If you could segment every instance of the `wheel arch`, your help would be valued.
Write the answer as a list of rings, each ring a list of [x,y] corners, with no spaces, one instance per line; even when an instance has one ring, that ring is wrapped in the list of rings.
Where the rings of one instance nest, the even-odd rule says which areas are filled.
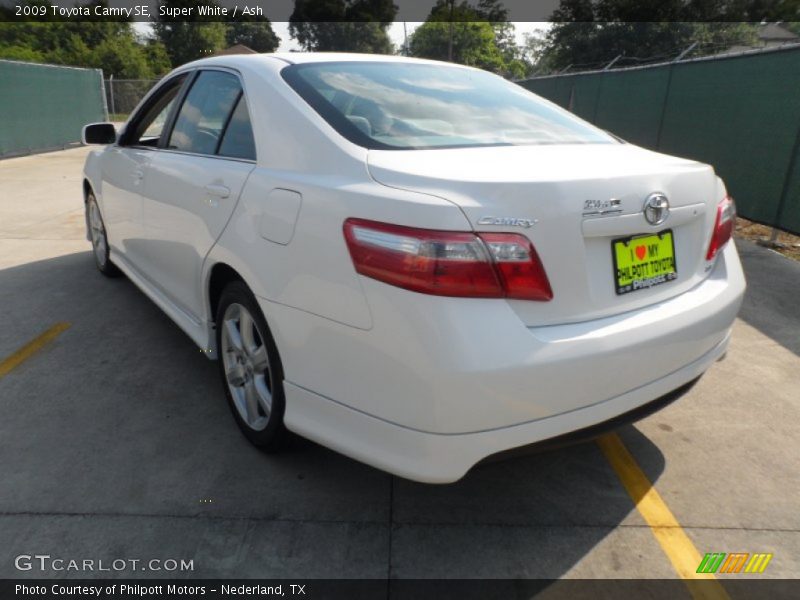
[[[91,241],[90,225],[88,211],[88,199],[90,194],[95,194],[91,183],[88,178],[89,177],[84,176],[82,185],[84,205],[85,235],[87,241]]]
[[[92,185],[88,178],[89,177],[84,177],[82,184],[84,203],[87,203],[88,199],[90,193],[94,194],[95,193]]]
[[[235,268],[224,262],[217,262],[210,268],[206,290],[206,300],[209,312],[209,322],[214,323],[216,319],[216,315],[222,293],[225,287],[231,282],[236,281],[240,281],[248,285],[244,278]]]

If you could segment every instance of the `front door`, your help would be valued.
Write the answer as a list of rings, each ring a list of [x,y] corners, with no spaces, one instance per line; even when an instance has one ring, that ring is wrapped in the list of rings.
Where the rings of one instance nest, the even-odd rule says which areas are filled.
[[[148,167],[160,141],[179,92],[186,79],[186,75],[179,75],[162,84],[159,88],[145,103],[129,122],[118,143],[103,152],[101,165],[103,186],[100,200],[111,251],[136,268],[140,266],[144,237],[143,202],[142,193]]]
[[[146,275],[175,305],[198,320],[203,316],[202,269],[205,258],[230,218],[246,181],[255,166],[255,148],[247,105],[238,76],[231,72],[222,70],[202,70],[194,79],[178,112],[168,139],[154,156],[149,166],[143,194],[145,231],[147,240]]]

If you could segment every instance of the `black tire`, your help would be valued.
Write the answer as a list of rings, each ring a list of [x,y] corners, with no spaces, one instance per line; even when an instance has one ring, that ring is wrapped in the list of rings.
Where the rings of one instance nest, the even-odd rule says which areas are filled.
[[[104,223],[100,209],[93,192],[89,191],[85,204],[85,214],[87,229],[91,238],[93,250],[93,257],[97,268],[104,276],[112,278],[120,276],[121,272],[110,260],[110,251]],[[92,211],[96,209],[96,217],[100,223],[93,223],[92,218]],[[98,237],[102,237],[102,246],[100,243]],[[99,230],[95,227],[99,224]]]
[[[224,392],[229,406],[236,422],[243,434],[253,445],[266,452],[276,452],[282,450],[288,442],[288,435],[284,425],[285,397],[283,382],[283,372],[279,354],[272,335],[261,310],[250,289],[242,281],[233,281],[226,286],[221,295],[216,316],[216,341],[219,354],[218,365]],[[266,426],[260,429],[254,429],[243,417],[234,400],[232,388],[237,389],[229,381],[226,371],[226,360],[223,342],[223,329],[225,325],[225,316],[231,306],[233,311],[239,310],[235,305],[245,308],[252,317],[258,337],[266,350],[266,356],[269,367],[268,387],[271,394],[271,409],[268,416],[264,416],[263,407],[259,405],[260,416],[266,419]],[[249,377],[253,377],[252,370]]]

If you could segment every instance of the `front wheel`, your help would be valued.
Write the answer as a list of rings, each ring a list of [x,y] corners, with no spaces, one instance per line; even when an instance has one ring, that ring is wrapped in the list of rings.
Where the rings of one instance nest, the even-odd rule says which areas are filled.
[[[216,339],[219,352],[219,366],[226,397],[238,426],[251,443],[263,450],[271,452],[281,449],[285,445],[286,435],[283,420],[285,405],[282,367],[277,349],[264,317],[252,293],[243,282],[233,282],[226,287],[221,296],[216,317]]]
[[[86,219],[91,238],[95,263],[99,271],[104,275],[108,277],[115,277],[121,273],[116,266],[110,261],[109,254],[109,246],[106,231],[100,210],[94,194],[89,192],[86,203]]]

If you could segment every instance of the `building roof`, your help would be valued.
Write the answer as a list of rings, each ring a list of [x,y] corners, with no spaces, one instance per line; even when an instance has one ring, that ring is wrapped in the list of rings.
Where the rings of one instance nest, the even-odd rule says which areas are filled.
[[[217,52],[214,56],[236,55],[241,54],[257,54],[257,52],[245,45],[241,44],[237,44],[235,45]]]

